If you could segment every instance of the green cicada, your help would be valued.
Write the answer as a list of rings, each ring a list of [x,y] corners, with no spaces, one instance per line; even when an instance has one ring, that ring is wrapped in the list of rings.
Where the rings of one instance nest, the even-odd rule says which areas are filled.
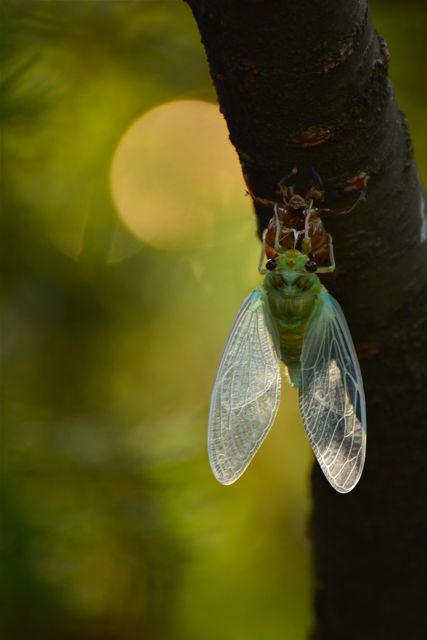
[[[300,409],[306,432],[316,457],[327,479],[338,492],[345,493],[354,488],[362,473],[366,446],[366,417],[363,385],[359,365],[348,326],[340,306],[324,287],[317,274],[334,269],[331,238],[331,267],[319,267],[309,258],[310,240],[306,235],[301,251],[294,249],[281,250],[278,245],[276,258],[270,258],[260,271],[265,274],[263,282],[245,300],[236,319],[224,351],[213,389],[209,419],[208,445],[210,462],[215,477],[223,484],[232,484],[243,473],[268,433],[278,410],[281,388],[280,362],[284,363],[292,386],[298,388]]]

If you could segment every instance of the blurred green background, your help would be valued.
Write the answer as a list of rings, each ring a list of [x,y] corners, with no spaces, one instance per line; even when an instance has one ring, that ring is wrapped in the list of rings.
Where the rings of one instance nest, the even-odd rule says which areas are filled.
[[[281,414],[253,465],[236,485],[222,488],[211,476],[205,446],[210,391],[224,341],[241,301],[258,281],[255,224],[234,153],[218,112],[199,36],[188,7],[181,1],[3,1],[1,50],[2,206],[2,498],[3,520],[2,623],[4,640],[42,639],[123,640],[304,639],[311,624],[310,547],[307,532],[311,455],[299,420],[295,394],[286,389]],[[420,3],[373,4],[377,28],[386,37],[392,54],[391,73],[401,107],[408,116],[421,175],[427,175],[427,129],[424,49],[427,11]]]

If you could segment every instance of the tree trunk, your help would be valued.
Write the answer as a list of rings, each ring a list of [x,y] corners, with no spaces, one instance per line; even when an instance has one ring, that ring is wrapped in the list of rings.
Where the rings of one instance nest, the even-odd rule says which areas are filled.
[[[387,640],[407,638],[416,640],[427,637],[426,581],[427,577],[427,520],[426,497],[427,455],[427,250],[423,192],[412,158],[412,149],[405,118],[396,105],[387,71],[389,54],[386,45],[374,30],[366,0],[281,1],[187,0],[199,26],[219,100],[248,185],[254,194],[273,201],[278,181],[297,167],[301,189],[308,184],[312,167],[322,176],[326,191],[325,207],[342,208],[352,203],[352,195],[343,190],[348,180],[364,172],[370,176],[366,201],[347,217],[328,219],[325,225],[334,238],[337,272],[326,286],[343,306],[360,358],[367,400],[368,442],[365,470],[359,485],[348,496],[334,493],[315,464],[312,480],[314,498],[312,528],[316,578],[316,628],[313,637],[323,640]],[[257,204],[258,232],[262,232],[271,216],[271,209]]]

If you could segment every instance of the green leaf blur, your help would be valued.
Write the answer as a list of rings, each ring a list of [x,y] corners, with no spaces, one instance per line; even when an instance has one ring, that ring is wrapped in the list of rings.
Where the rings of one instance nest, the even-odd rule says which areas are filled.
[[[179,1],[8,0],[3,3],[1,50],[2,68],[0,114],[2,133],[2,365],[4,426],[2,439],[3,579],[4,639],[158,640],[304,639],[310,626],[309,473],[311,458],[291,390],[284,393],[288,402],[254,464],[236,486],[221,488],[210,473],[205,447],[209,394],[224,341],[240,302],[257,281],[255,227],[242,179],[239,211],[218,209],[208,242],[162,251],[134,236],[118,214],[111,195],[110,174],[114,154],[125,132],[139,117],[155,107],[176,100],[216,101],[200,40],[187,5]],[[387,39],[393,55],[392,70],[400,103],[407,113],[422,174],[427,173],[425,86],[421,81],[421,16],[393,4],[384,10],[376,2],[377,26]]]

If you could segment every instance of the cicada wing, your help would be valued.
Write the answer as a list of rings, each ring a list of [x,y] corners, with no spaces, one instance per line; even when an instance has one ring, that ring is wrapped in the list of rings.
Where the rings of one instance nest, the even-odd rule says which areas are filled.
[[[208,442],[209,459],[214,474],[218,481],[224,484],[230,484],[237,480],[249,464],[268,432],[277,412],[280,398],[281,382],[280,369],[275,331],[270,318],[265,295],[261,289],[256,289],[244,302],[233,326],[220,363],[212,394],[209,419]]]
[[[364,463],[366,444],[366,418],[364,390],[359,365],[348,326],[340,306],[328,293],[319,298],[318,305],[304,339],[301,361],[300,407],[305,429],[316,457],[327,479],[336,490],[342,493],[346,493],[353,489],[361,475]]]

